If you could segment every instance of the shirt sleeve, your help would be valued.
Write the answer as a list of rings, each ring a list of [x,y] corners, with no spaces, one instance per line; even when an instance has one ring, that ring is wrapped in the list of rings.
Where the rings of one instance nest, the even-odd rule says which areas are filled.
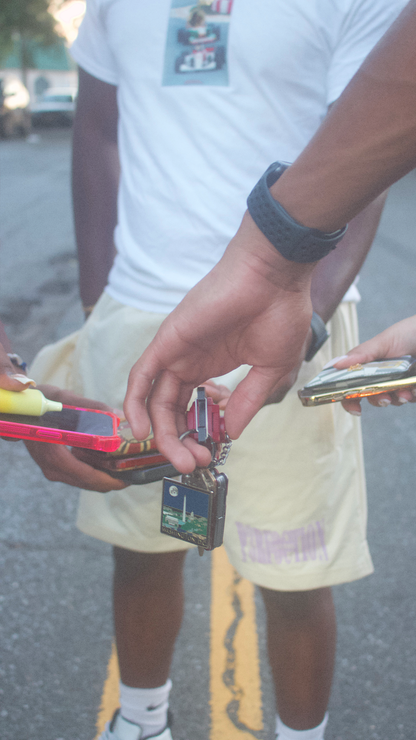
[[[408,0],[348,0],[349,8],[344,11],[337,41],[334,47],[328,78],[327,105],[329,105],[337,99],[363,62],[366,57],[397,17],[406,4]]]
[[[99,0],[87,0],[85,15],[80,27],[78,35],[70,50],[72,57],[83,69],[96,78],[113,85],[118,85],[118,73],[115,58],[108,44],[103,11]]]

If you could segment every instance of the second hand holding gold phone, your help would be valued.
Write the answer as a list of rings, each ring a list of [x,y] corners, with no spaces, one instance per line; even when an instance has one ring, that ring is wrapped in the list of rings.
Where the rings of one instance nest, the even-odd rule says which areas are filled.
[[[416,387],[416,359],[407,355],[396,358],[384,359],[363,364],[354,365],[342,370],[332,367],[325,369],[298,391],[299,398],[304,406],[315,406],[349,399],[358,398],[392,392],[402,389]]]

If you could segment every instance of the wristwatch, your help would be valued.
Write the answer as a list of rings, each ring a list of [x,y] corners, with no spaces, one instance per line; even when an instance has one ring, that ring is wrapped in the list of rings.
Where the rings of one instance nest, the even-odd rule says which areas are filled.
[[[288,260],[300,263],[310,263],[321,259],[334,249],[346,232],[347,226],[334,232],[326,233],[316,229],[303,226],[290,216],[280,203],[272,197],[269,189],[290,165],[282,162],[274,162],[266,171],[255,186],[248,197],[247,202],[249,213],[261,231],[279,252]]]
[[[317,313],[313,312],[312,316],[311,325],[313,337],[307,353],[304,359],[308,362],[311,361],[316,354],[330,336],[322,319]]]

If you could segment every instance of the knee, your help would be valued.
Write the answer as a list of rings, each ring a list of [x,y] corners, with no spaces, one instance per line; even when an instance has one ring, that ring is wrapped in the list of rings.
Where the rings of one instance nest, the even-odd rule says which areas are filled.
[[[323,613],[333,612],[333,606],[332,591],[330,587],[316,589],[308,591],[299,591],[293,592],[275,591],[261,587],[260,589],[267,613],[269,619],[273,617],[293,621],[313,620],[314,617],[320,618]]]
[[[127,585],[133,583],[139,583],[145,581],[155,581],[159,582],[176,580],[181,577],[184,559],[186,551],[173,552],[167,553],[151,553],[139,552],[128,550],[118,547],[113,547],[114,568],[115,578],[116,582],[120,585]]]

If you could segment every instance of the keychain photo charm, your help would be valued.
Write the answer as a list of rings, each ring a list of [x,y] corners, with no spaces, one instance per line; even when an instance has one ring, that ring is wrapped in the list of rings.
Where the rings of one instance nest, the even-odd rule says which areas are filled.
[[[163,479],[163,485],[161,519],[161,533],[198,545],[200,556],[206,550],[211,550],[222,545],[224,531],[228,477],[223,473],[219,473],[215,466],[225,464],[231,444],[219,415],[219,407],[206,397],[204,388],[200,386],[197,390],[197,398],[188,414],[189,431],[183,436],[190,435],[197,437],[198,443],[211,445],[212,460],[210,466],[205,468],[196,468],[191,474],[183,474],[179,480],[167,477]]]
[[[192,543],[205,550],[211,550],[221,545],[223,541],[228,480],[226,475],[214,469],[202,468],[197,468],[193,473],[182,476],[181,482],[174,479],[165,478],[163,482],[162,510],[161,515],[161,532],[179,539]]]

